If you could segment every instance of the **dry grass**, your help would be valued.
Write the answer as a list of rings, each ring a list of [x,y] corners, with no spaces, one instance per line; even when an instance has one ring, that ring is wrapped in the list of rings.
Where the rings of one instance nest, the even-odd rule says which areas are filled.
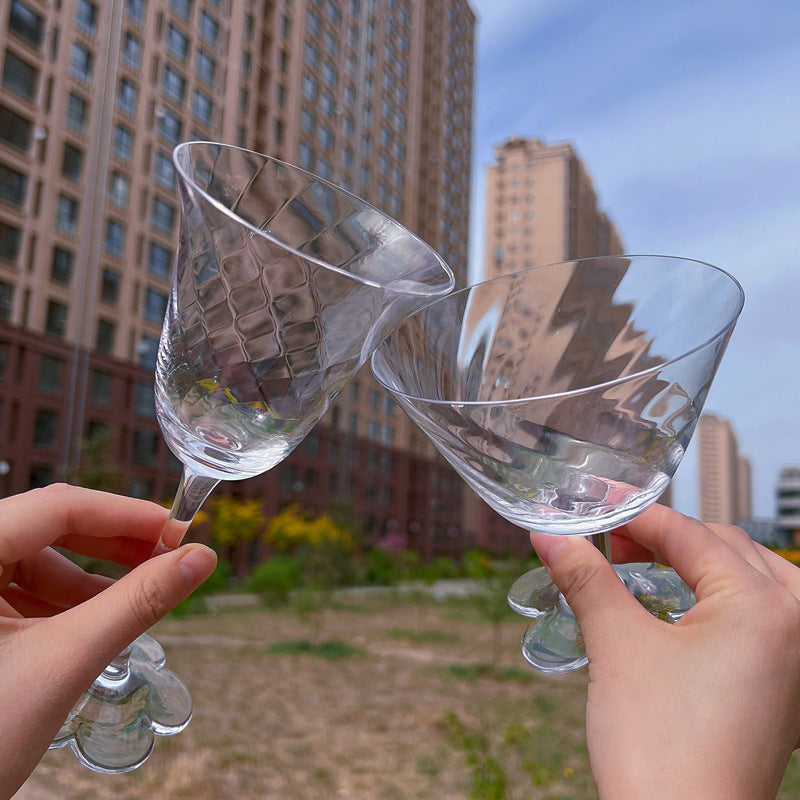
[[[49,752],[15,800],[119,800],[253,798],[384,800],[486,798],[490,800],[585,800],[596,796],[588,766],[583,727],[586,673],[547,678],[523,668],[516,644],[525,622],[512,616],[503,625],[503,648],[498,668],[490,669],[492,632],[468,601],[438,603],[386,597],[352,600],[326,612],[322,639],[342,643],[327,652],[285,644],[311,637],[312,626],[292,612],[252,610],[164,621],[154,632],[168,654],[168,664],[190,685],[196,713],[187,731],[175,737],[158,740],[155,753],[139,771],[123,776],[94,775],[78,765],[68,751]],[[795,764],[787,775],[785,798],[796,796],[800,770]]]

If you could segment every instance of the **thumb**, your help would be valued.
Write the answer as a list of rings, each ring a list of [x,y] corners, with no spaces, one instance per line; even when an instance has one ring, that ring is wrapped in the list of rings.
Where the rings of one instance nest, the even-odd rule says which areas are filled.
[[[91,680],[120,652],[186,598],[210,576],[216,566],[217,556],[211,549],[202,545],[190,544],[150,559],[140,565],[96,596],[54,618],[70,630],[64,630],[72,649],[81,655],[74,660],[88,661],[90,656],[93,663],[87,666]]]
[[[531,532],[531,543],[578,620],[587,646],[587,652],[591,652],[593,642],[599,642],[617,634],[621,626],[628,624],[624,619],[628,614],[631,624],[640,613],[649,616],[633,597],[617,575],[610,563],[594,545],[582,536],[557,536]]]

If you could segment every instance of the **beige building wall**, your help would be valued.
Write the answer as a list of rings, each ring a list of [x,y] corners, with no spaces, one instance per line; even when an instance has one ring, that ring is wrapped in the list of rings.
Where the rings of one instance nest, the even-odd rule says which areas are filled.
[[[546,145],[537,139],[512,138],[494,149],[495,161],[486,168],[486,194],[483,267],[485,276],[489,278],[544,264],[599,255],[617,254],[623,251],[622,242],[613,224],[599,208],[590,175],[569,143]]]
[[[700,419],[696,435],[698,446],[698,504],[700,517],[702,521],[726,524],[735,524],[751,515],[751,480],[749,462],[738,455],[738,446],[734,430],[730,422],[710,414],[703,414]]]

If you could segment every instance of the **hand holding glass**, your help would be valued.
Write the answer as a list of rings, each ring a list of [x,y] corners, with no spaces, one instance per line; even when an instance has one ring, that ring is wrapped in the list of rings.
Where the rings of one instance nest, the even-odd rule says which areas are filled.
[[[724,271],[698,261],[660,256],[613,256],[548,265],[487,281],[435,301],[404,322],[374,351],[372,373],[431,440],[434,446],[486,503],[520,528],[552,534],[594,535],[608,558],[607,532],[631,520],[661,495],[674,474],[689,443],[744,299],[740,285]],[[586,660],[576,619],[543,568],[520,577],[508,594],[513,609],[533,619],[521,643],[528,663],[545,672],[564,672],[584,666]],[[678,619],[695,600],[674,572],[649,565],[618,567],[618,574],[645,606],[668,621]]]

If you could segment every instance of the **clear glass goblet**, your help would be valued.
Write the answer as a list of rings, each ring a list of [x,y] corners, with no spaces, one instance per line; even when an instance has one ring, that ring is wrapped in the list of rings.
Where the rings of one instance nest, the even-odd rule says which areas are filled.
[[[282,461],[303,439],[383,337],[406,315],[454,287],[453,273],[430,247],[386,215],[344,190],[291,165],[244,149],[204,142],[179,144],[174,153],[181,203],[181,236],[156,369],[156,410],[168,446],[184,466],[182,479],[161,539],[166,548],[177,548],[200,506],[220,480],[240,480],[263,473]],[[125,772],[142,764],[152,750],[154,734],[169,735],[184,729],[191,715],[191,699],[183,683],[164,667],[164,653],[154,640],[143,636],[109,665],[72,712],[52,746],[70,745],[82,763],[99,772]]]
[[[505,518],[527,531],[590,536],[610,559],[609,531],[633,519],[661,495],[681,462],[745,298],[738,282],[719,268],[697,261],[663,256],[614,256],[558,263],[505,276],[447,295],[410,317],[379,345],[371,359],[373,374],[478,495]],[[544,672],[567,672],[587,663],[576,618],[543,568],[525,574],[511,587],[508,598],[513,609],[532,620],[522,640],[522,654],[531,665]],[[669,622],[678,619],[694,602],[694,596],[673,571],[651,564],[617,566],[618,575],[649,610]]]

